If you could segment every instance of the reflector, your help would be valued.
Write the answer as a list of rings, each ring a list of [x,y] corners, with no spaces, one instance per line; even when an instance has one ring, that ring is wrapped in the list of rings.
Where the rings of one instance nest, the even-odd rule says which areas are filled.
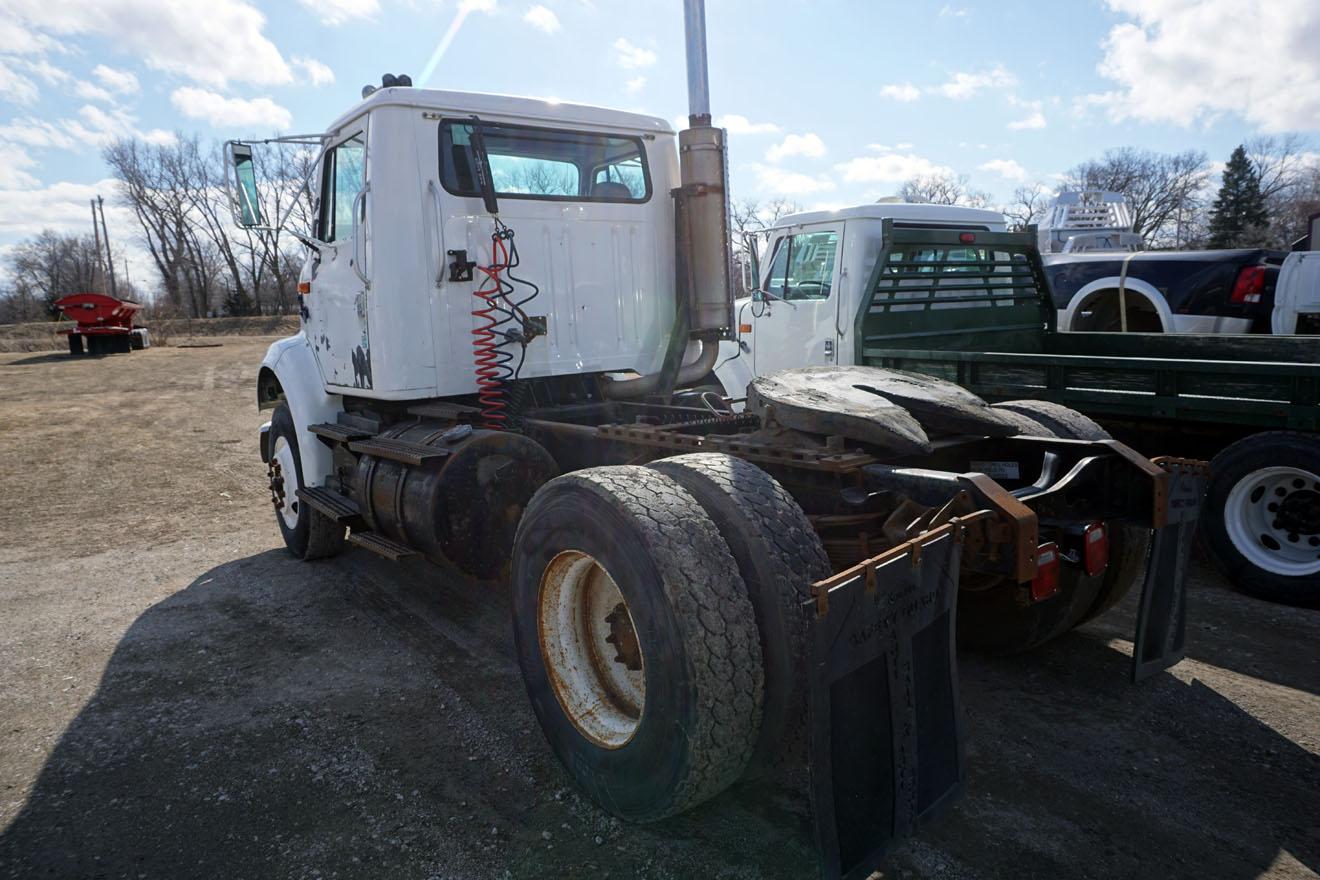
[[[1038,549],[1037,573],[1031,584],[1031,596],[1033,601],[1040,601],[1055,595],[1059,589],[1059,575],[1060,559],[1057,545],[1053,542],[1041,545]]]

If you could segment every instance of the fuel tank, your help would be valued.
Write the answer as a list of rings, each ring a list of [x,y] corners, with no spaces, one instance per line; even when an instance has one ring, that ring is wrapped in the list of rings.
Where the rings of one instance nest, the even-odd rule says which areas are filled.
[[[438,563],[449,563],[477,579],[499,578],[509,557],[515,532],[523,509],[537,489],[559,472],[555,461],[541,445],[524,436],[507,432],[478,430],[446,423],[421,421],[392,426],[378,436],[421,445],[446,453],[417,466],[371,455],[360,457],[352,491],[371,529],[409,545]]]

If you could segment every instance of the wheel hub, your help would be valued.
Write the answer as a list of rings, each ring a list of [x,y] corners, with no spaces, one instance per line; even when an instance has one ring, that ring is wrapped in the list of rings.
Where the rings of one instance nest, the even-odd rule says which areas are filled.
[[[1294,577],[1309,576],[1320,572],[1320,477],[1307,470],[1285,466],[1259,469],[1243,477],[1230,491],[1224,510],[1225,528],[1234,547],[1252,564],[1273,574]]]
[[[613,578],[595,558],[581,551],[565,550],[552,558],[541,578],[538,612],[538,637],[548,679],[564,713],[584,736],[605,749],[618,749],[631,740],[639,726],[645,702],[644,652],[628,607]]]

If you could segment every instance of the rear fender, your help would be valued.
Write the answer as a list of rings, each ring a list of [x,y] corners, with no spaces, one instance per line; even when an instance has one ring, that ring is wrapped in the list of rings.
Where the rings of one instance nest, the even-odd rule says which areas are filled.
[[[336,414],[343,410],[343,396],[326,393],[312,350],[302,332],[294,336],[279,340],[270,346],[259,370],[257,394],[259,408],[268,408],[278,401],[273,392],[288,405],[296,429],[304,484],[308,488],[321,485],[332,470],[332,451],[307,429],[314,424],[336,421]]]
[[[1164,332],[1173,332],[1173,315],[1165,298],[1154,286],[1143,280],[1129,274],[1126,279],[1115,276],[1099,279],[1089,283],[1076,292],[1070,300],[1067,307],[1059,313],[1058,327],[1062,330],[1071,331],[1076,318],[1087,300],[1098,294],[1108,291],[1117,292],[1122,282],[1127,297],[1145,301],[1157,312]]]

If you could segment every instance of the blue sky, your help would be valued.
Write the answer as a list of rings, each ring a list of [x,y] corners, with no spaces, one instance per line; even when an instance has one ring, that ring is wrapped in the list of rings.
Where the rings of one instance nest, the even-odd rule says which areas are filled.
[[[1320,5],[1310,0],[1089,0],[1081,2],[766,2],[708,0],[712,108],[730,128],[734,195],[767,200],[782,195],[808,207],[851,204],[891,193],[911,174],[947,169],[969,175],[973,185],[1006,200],[1019,182],[1055,183],[1057,173],[1110,147],[1132,145],[1167,151],[1196,147],[1221,162],[1241,140],[1261,132],[1320,132]],[[285,0],[0,0],[0,248],[44,226],[81,229],[90,192],[112,195],[98,145],[125,133],[163,140],[176,130],[220,137],[320,130],[384,72],[421,74],[445,32],[463,21],[428,83],[434,87],[542,96],[648,112],[674,120],[686,114],[681,0],[444,0]],[[117,239],[128,232],[129,217],[116,211]]]

